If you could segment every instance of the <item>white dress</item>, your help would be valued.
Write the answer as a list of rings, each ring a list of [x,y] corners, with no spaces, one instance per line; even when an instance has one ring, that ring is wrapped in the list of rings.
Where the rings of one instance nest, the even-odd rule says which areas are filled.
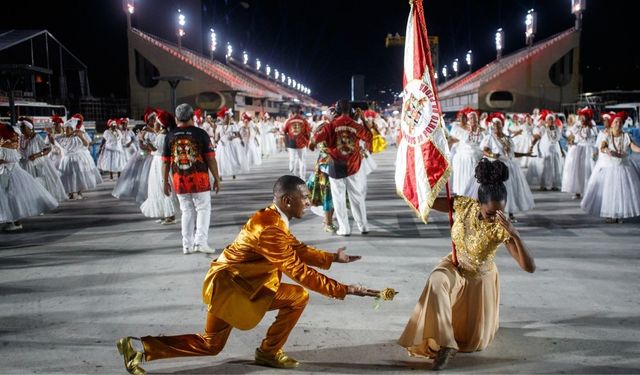
[[[277,147],[276,138],[274,124],[267,121],[265,122],[261,122],[259,127],[262,147],[262,152],[263,156],[268,157],[277,153]]]
[[[49,136],[45,137],[45,145],[51,148],[51,150],[47,156],[53,163],[54,167],[59,170],[61,159],[62,161],[64,151],[60,145],[55,142],[55,138],[64,134],[62,133],[54,134],[53,133],[54,143],[50,142]]]
[[[103,182],[100,171],[97,167],[96,162],[90,152],[88,146],[83,146],[80,152],[80,157],[87,165],[91,166],[91,170],[93,174],[93,178],[97,185]],[[91,136],[86,132],[83,127],[82,131],[84,136],[87,141],[91,144],[92,140]]]
[[[125,152],[125,158],[127,162],[137,154],[139,150],[136,134],[131,130],[127,129],[126,131],[122,131],[123,136],[122,141],[123,148]],[[125,165],[126,168],[126,162]]]
[[[262,154],[260,140],[260,136],[258,133],[257,127],[253,123],[249,123],[248,127],[241,127],[241,133],[243,137],[245,150],[246,154],[246,160],[248,168],[250,168],[262,165]]]
[[[518,123],[513,125],[509,129],[509,136],[519,131],[523,131],[518,135],[512,137],[514,144],[514,152],[526,154],[530,152],[529,151],[533,142],[533,138],[534,130],[532,126],[526,123]],[[530,158],[525,156],[520,158],[520,163],[521,167],[528,167],[530,163]]]
[[[607,150],[622,152],[623,158],[614,157],[608,154],[603,160],[598,162],[597,166],[593,171],[586,187],[581,204],[581,208],[591,215],[618,219],[640,216],[640,172],[629,159],[629,153],[631,140],[627,133],[623,133],[619,136],[607,135],[603,140],[607,142]]]
[[[0,165],[0,223],[17,221],[23,218],[35,216],[58,207],[58,201],[39,183],[30,174],[20,167],[19,163],[21,156],[18,150],[0,147],[0,159],[6,162]]]
[[[562,186],[563,162],[561,147],[559,141],[561,134],[561,130],[555,126],[552,128],[542,127],[536,128],[535,133],[541,138],[534,148],[534,153],[538,156],[531,160],[527,173],[527,180],[530,185],[537,185],[541,188],[552,189],[558,189]]]
[[[218,141],[216,148],[216,159],[218,164],[218,168],[220,176],[233,176],[239,173],[241,166],[233,147],[230,139],[232,138],[235,127],[234,125],[223,125],[219,123],[216,129]]]
[[[459,126],[454,126],[451,131],[451,135],[458,140],[456,150],[457,150],[452,159],[452,165],[453,169],[452,178],[452,190],[454,194],[463,195],[465,189],[469,182],[474,180],[475,169],[482,156],[482,151],[480,148],[480,144],[483,138],[483,134],[478,127],[477,132],[472,132]]]
[[[23,136],[20,140],[20,149],[22,156],[20,163],[23,169],[33,176],[57,201],[62,201],[67,199],[67,195],[60,179],[60,173],[56,168],[52,160],[46,156],[41,156],[34,160],[29,160],[29,156],[36,154],[50,147],[46,145],[44,140],[36,133],[32,138],[28,139]]]
[[[60,136],[56,138],[56,142],[64,149],[64,156],[60,164],[59,170],[61,174],[61,180],[67,194],[90,190],[94,189],[102,180],[99,173],[87,149],[80,138],[74,135],[69,137],[65,136]]]
[[[569,148],[563,170],[562,187],[562,191],[575,194],[583,194],[594,166],[598,151],[596,145],[596,140],[598,136],[598,130],[594,127],[584,127],[577,123],[568,131],[569,135],[574,135],[574,145]]]
[[[124,168],[126,164],[126,157],[123,145],[123,139],[124,137],[121,131],[117,129],[113,130],[109,129],[104,132],[103,135],[104,142],[102,150],[98,159],[98,168],[103,171],[112,172],[121,172]]]
[[[153,159],[152,155],[146,151],[141,149],[134,157],[132,157],[126,165],[112,192],[112,196],[119,199],[132,199],[139,203],[144,202],[147,198],[149,173]],[[156,134],[152,132],[145,132],[142,138],[144,143],[153,144],[155,140]]]
[[[147,198],[142,204],[140,208],[142,213],[145,217],[158,218],[170,217],[175,215],[179,204],[176,196],[173,190],[169,197],[164,194],[163,176],[162,168],[163,170],[162,152],[167,134],[157,134],[155,141],[155,146],[157,150],[152,153],[152,161],[149,174],[148,183],[148,191]]]
[[[488,148],[495,154],[499,154],[499,160],[505,164],[509,171],[509,177],[505,184],[507,192],[507,198],[505,211],[510,214],[528,211],[534,207],[534,203],[533,196],[525,177],[519,165],[514,158],[513,143],[509,137],[504,136],[499,139],[494,133],[485,135],[480,145],[480,149]],[[474,177],[468,184],[463,195],[478,199],[477,195],[479,184]]]

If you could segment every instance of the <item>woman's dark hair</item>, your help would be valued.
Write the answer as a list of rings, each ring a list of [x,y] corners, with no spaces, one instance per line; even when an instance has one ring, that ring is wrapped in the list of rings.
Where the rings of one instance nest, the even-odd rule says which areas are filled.
[[[507,196],[507,191],[504,183],[509,177],[509,171],[506,165],[500,161],[490,161],[486,158],[482,158],[476,167],[475,172],[475,177],[480,185],[478,189],[478,200],[482,203],[506,201]]]

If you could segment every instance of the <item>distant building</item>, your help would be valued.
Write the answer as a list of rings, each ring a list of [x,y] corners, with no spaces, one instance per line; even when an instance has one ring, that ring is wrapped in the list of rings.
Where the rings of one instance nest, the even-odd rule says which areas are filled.
[[[580,31],[572,28],[556,35],[513,53],[502,57],[471,73],[464,74],[439,85],[439,97],[443,112],[455,112],[468,106],[485,111],[527,112],[536,107],[560,111],[563,103],[572,103],[579,99],[581,79],[579,68],[580,44]]]

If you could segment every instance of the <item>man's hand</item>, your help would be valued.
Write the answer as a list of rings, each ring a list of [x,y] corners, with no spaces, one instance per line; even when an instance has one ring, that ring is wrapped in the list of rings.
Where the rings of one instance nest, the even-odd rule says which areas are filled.
[[[218,191],[219,193],[220,188],[220,184],[219,179],[214,179],[213,185],[213,189],[217,195]]]
[[[348,263],[356,261],[361,259],[361,256],[351,256],[346,254],[346,247],[342,247],[338,249],[336,253],[334,253],[334,257],[333,261],[339,263]]]
[[[163,190],[165,195],[168,196],[172,195],[171,194],[171,186],[169,182],[170,181],[165,181],[164,184]]]
[[[366,296],[375,297],[379,296],[380,292],[376,290],[368,289],[361,285],[349,285],[348,287],[347,294],[350,295],[354,295],[363,297]]]

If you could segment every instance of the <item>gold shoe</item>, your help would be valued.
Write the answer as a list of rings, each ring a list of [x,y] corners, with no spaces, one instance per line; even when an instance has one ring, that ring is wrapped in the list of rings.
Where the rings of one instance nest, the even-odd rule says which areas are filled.
[[[287,355],[282,349],[278,350],[275,354],[270,354],[262,352],[260,349],[256,349],[255,356],[255,364],[265,366],[276,368],[287,369],[295,368],[299,366],[299,362],[292,358]]]
[[[437,353],[437,354],[432,365],[432,371],[438,371],[444,369],[447,365],[449,361],[453,358],[458,351],[454,348],[442,347]]]
[[[125,368],[130,374],[137,375],[145,375],[146,373],[143,368],[139,367],[140,363],[142,363],[144,356],[143,352],[137,352],[133,347],[131,343],[132,337],[126,337],[117,341],[116,345],[119,353],[123,356]]]

